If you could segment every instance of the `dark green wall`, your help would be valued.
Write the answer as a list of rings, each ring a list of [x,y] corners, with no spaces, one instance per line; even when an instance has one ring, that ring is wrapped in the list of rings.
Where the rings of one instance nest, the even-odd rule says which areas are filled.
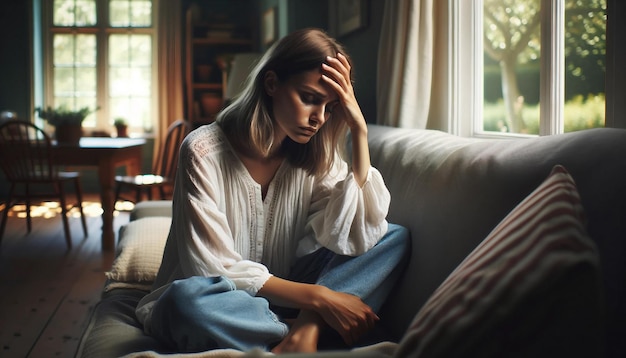
[[[0,112],[7,110],[16,112],[21,117],[30,118],[31,102],[30,85],[31,81],[30,72],[30,40],[31,35],[29,21],[30,1],[22,0],[18,1],[0,1],[0,50],[1,54],[0,59]]]
[[[287,31],[291,32],[297,29],[309,27],[314,27],[327,29],[329,25],[328,22],[328,3],[325,1],[293,0],[288,1],[289,7],[287,12],[288,16],[288,26]]]
[[[2,1],[0,7],[0,111],[15,111],[19,117],[29,118],[31,105],[30,100],[30,60],[29,1]],[[0,171],[0,195],[5,196],[8,192],[8,185],[3,175]]]
[[[385,0],[369,0],[368,24],[364,29],[348,34],[345,37],[337,39],[346,46],[353,60],[355,69],[355,89],[357,98],[368,123],[375,123],[377,110],[376,102],[376,98],[378,55],[378,48],[384,9]]]

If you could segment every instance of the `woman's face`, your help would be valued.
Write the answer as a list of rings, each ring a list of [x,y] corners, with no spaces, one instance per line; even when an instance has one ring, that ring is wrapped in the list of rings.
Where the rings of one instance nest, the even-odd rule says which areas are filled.
[[[273,102],[273,115],[276,133],[281,141],[286,136],[301,144],[307,143],[327,121],[333,108],[337,103],[338,97],[334,90],[323,82],[321,68],[300,73],[292,76],[286,81],[279,81],[275,74],[271,70],[266,78],[266,89]]]

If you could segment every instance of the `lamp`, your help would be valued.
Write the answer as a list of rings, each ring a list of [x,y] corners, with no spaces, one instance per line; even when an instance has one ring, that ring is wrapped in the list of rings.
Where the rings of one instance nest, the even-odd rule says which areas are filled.
[[[256,64],[261,55],[260,53],[239,53],[234,55],[228,76],[226,89],[224,98],[227,103],[231,102],[243,89],[246,80],[251,71]]]

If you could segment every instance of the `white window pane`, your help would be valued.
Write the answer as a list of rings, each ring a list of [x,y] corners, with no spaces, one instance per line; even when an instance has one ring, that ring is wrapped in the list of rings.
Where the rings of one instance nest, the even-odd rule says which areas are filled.
[[[96,62],[96,39],[95,35],[74,35],[56,34],[53,39],[54,53],[54,66],[67,66],[82,65],[95,66]]]
[[[109,68],[110,90],[109,92],[111,97],[131,95],[142,96],[147,96],[151,91],[151,35],[111,35],[109,39]]]
[[[76,84],[75,88],[77,97],[96,97],[96,69],[92,67],[80,67],[75,69],[75,74]]]
[[[96,24],[96,0],[76,0],[76,5],[75,9],[76,13],[76,21],[75,26],[91,26]]]
[[[132,35],[130,40],[131,44],[131,48],[132,54],[131,63],[135,66],[151,66],[152,56],[152,48],[151,50],[152,39],[150,35]]]
[[[539,134],[539,81],[540,59],[540,0],[484,0],[484,48],[485,52],[484,69],[484,93],[483,130],[513,133]]]
[[[129,126],[131,119],[130,112],[132,108],[130,104],[130,99],[127,97],[122,97],[118,98],[110,98],[110,115],[109,122],[112,126],[115,118],[121,117],[127,119],[129,122]]]
[[[96,0],[55,0],[53,6],[54,7],[53,14],[53,24],[56,26],[92,26],[96,24]]]
[[[85,97],[96,98],[96,72],[95,68],[55,68],[54,75],[54,93],[55,97],[65,97],[71,99],[81,97]],[[56,102],[54,106],[59,106]]]
[[[149,0],[111,0],[109,3],[109,11],[110,25],[113,27],[150,27],[152,22],[151,20],[152,16],[151,9],[152,11],[152,2]]]
[[[75,63],[79,65],[95,67],[96,63],[96,56],[97,52],[96,41],[96,35],[86,35],[76,35]]]
[[[79,82],[82,86],[88,86],[91,91],[95,91],[96,55],[96,40],[95,35],[55,35],[53,40],[54,46],[54,55],[55,81],[54,85],[56,94],[57,88],[66,88],[68,83],[74,83],[74,91]]]
[[[151,71],[143,68],[121,68],[117,69],[112,69],[112,80],[116,83],[115,90],[112,89],[111,94],[112,97],[123,95],[135,96],[139,97],[144,96],[149,96],[151,91]],[[121,76],[114,79],[114,74]]]
[[[132,13],[131,22],[132,26],[137,27],[148,27],[152,25],[152,1],[148,0],[134,0],[131,4]]]
[[[152,51],[151,47],[152,37],[149,35],[111,35],[109,42],[109,65],[114,67],[119,66],[147,67],[151,66],[152,58]]]
[[[109,38],[109,66],[113,67],[120,66],[125,66],[128,64],[130,57],[130,46],[129,35],[111,35]]]
[[[73,65],[75,61],[75,35],[60,35],[56,34],[58,35],[54,35],[53,44],[53,52],[54,50],[53,62],[55,66],[66,66]]]
[[[110,78],[109,92],[111,97],[122,96],[126,96],[131,94],[130,81],[130,73],[129,68],[109,68],[109,80]]]
[[[74,68],[55,68],[54,73],[54,86],[55,96],[68,97],[73,96],[74,90]]]
[[[152,129],[152,125],[151,102],[149,98],[131,98],[128,97],[124,98],[114,98],[110,99],[110,110],[111,114],[110,123],[112,124],[115,117],[123,117],[127,119],[131,127],[147,129]]]
[[[109,11],[110,25],[114,27],[128,27],[130,24],[130,11],[129,4],[127,0],[111,0],[109,3]]]
[[[56,26],[71,26],[75,23],[74,16],[74,6],[73,1],[65,0],[55,0],[53,7],[54,7],[53,14],[53,24]]]
[[[564,119],[564,131],[567,132],[597,127],[604,127],[605,119],[605,87],[606,23],[606,0],[565,0],[565,6],[565,96]]]
[[[131,79],[132,78],[135,84],[133,87],[134,94],[137,96],[149,96],[151,92],[151,69],[147,68],[133,68]]]
[[[97,91],[96,62],[96,36],[89,34],[65,35],[67,34],[55,34],[53,40],[53,55],[54,63],[53,74],[54,106],[57,107],[64,105],[71,109],[78,109],[88,106],[95,109]],[[92,118],[93,123],[95,126],[95,117]]]
[[[109,91],[110,97],[129,96],[149,96],[151,92],[151,69],[122,67],[119,68],[110,68],[110,82]]]
[[[135,35],[129,34],[119,35],[115,34],[109,36],[109,85],[110,121],[117,117],[127,118],[131,127],[148,129],[153,127],[152,123],[151,102],[152,71],[151,67],[152,51],[151,45],[152,39],[151,35]]]

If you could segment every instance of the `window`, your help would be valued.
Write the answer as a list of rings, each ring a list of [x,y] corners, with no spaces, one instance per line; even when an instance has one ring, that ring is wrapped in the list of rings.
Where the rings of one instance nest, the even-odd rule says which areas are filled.
[[[606,0],[494,0],[462,1],[456,0],[451,3],[452,65],[451,77],[456,91],[453,98],[461,98],[458,113],[472,113],[473,121],[465,124],[457,113],[455,124],[458,134],[487,136],[497,134],[532,135],[546,135],[604,126],[605,110],[605,86],[604,82],[606,46]],[[471,53],[470,61],[457,55]]]
[[[44,27],[48,29],[44,38],[44,91],[45,105],[54,107],[65,106],[71,109],[86,107],[99,109],[82,123],[86,129],[110,131],[115,118],[122,117],[128,121],[131,133],[139,133],[154,128],[156,95],[154,75],[156,60],[153,0],[42,0]]]

